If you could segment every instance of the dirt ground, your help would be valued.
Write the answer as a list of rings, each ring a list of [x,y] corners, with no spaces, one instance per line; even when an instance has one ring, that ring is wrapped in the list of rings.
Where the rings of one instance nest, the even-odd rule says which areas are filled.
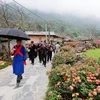
[[[3,65],[5,62],[4,61],[0,61],[0,65]]]

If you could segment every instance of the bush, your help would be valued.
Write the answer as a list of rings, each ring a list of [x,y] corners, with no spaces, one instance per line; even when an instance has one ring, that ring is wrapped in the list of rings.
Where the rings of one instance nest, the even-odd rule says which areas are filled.
[[[46,97],[48,97],[44,99],[46,100],[61,100],[62,98],[60,94],[60,92],[59,94],[56,90],[52,89],[49,88],[48,90],[50,91],[47,91]]]
[[[81,42],[67,42],[66,46],[67,45],[72,47],[76,47],[76,46],[81,44]]]
[[[74,44],[70,42],[68,45],[69,46],[64,46],[61,48],[61,52],[57,53],[54,57],[52,62],[52,66],[51,70],[47,72],[49,79],[48,89],[46,93],[46,97],[45,100],[99,100],[100,98],[100,57],[99,59],[91,58],[87,58],[79,56],[80,57],[76,56],[74,52],[72,52],[72,48],[79,44],[80,43],[74,43]]]
[[[51,87],[49,92],[47,92],[47,95],[49,95],[46,100],[99,100],[100,96],[100,66],[96,61],[95,59],[83,59],[87,61],[83,63],[79,62],[73,67],[71,65],[67,65],[63,64],[59,65],[54,68],[53,68],[48,72],[49,80],[49,87]],[[55,94],[57,98],[55,99],[50,99],[52,95],[53,95]],[[55,92],[56,90],[56,94]]]
[[[53,58],[52,62],[52,66],[55,67],[60,64],[64,64],[66,61],[66,59],[61,55],[65,52],[60,52],[56,54],[55,55]]]
[[[56,56],[53,57],[52,64],[53,68],[58,65],[61,64],[66,64],[64,63],[68,64],[72,64],[71,65],[76,61],[76,56],[72,51],[68,51],[66,52],[62,51],[60,52],[54,55]]]
[[[61,51],[68,51],[72,49],[72,47],[70,46],[63,46],[62,48],[61,46]]]
[[[76,54],[71,51],[67,51],[69,52],[64,52],[62,55],[62,57],[64,57],[66,61],[66,62],[64,63],[69,64],[73,65],[76,61],[77,57]]]

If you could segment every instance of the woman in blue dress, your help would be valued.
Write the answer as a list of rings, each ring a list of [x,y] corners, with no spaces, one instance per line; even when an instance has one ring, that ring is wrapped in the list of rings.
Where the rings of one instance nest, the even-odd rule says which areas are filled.
[[[17,43],[14,47],[13,46],[12,53],[14,55],[13,62],[13,66],[12,64],[13,68],[13,72],[16,76],[17,74],[17,86],[19,86],[19,84],[22,78],[22,74],[24,73],[24,65],[27,58],[26,54],[26,50],[24,46],[21,45],[21,40],[19,39],[18,38]]]

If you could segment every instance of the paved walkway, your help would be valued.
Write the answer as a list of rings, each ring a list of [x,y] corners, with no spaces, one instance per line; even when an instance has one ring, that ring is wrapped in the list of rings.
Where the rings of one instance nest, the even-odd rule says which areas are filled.
[[[12,67],[10,66],[2,70],[0,70],[0,100],[44,100],[46,89],[47,91],[48,80],[48,76],[47,78],[46,73],[51,67],[51,62],[47,63],[47,67],[46,68],[41,64],[39,63],[38,58],[35,61],[35,65],[31,65],[29,60],[28,62],[27,60],[27,66],[25,66],[25,73],[23,75],[23,79],[20,85],[20,87],[16,87],[16,77],[13,73],[12,75]]]

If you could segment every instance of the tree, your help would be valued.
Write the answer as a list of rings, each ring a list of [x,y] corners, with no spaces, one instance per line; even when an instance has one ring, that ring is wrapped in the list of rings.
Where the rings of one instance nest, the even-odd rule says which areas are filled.
[[[90,32],[91,36],[91,38],[95,38],[97,33],[96,25],[93,26],[93,25],[89,26],[88,26],[87,30]]]
[[[76,37],[78,37],[78,33],[76,32],[71,33]]]

